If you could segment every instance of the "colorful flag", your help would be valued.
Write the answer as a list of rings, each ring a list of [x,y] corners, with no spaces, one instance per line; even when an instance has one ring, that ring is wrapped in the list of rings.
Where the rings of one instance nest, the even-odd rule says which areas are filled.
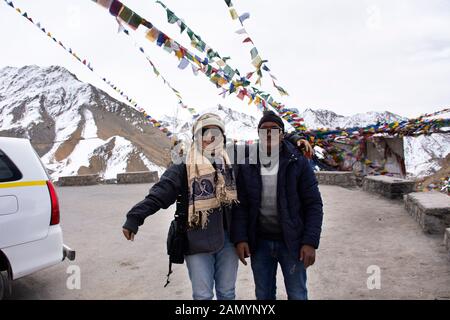
[[[165,42],[167,38],[167,37],[164,33],[160,32],[159,33],[157,40],[157,45],[161,47]]]
[[[239,17],[239,19],[241,23],[241,24],[250,17],[250,14],[247,12],[243,14]]]
[[[167,15],[167,19],[168,23],[172,24],[177,22],[179,20],[177,16],[172,11],[168,9],[166,9]]]
[[[258,55],[258,51],[256,47],[253,47],[250,52],[251,54],[251,58],[252,60],[256,58]]]
[[[235,20],[239,18],[239,17],[235,9],[233,8],[230,9],[230,14],[233,20]]]
[[[183,58],[182,58],[178,66],[178,68],[183,70],[188,66],[189,62],[187,59]]]
[[[109,9],[113,1],[114,0],[97,0],[96,2],[100,5],[108,9]]]
[[[127,7],[125,6],[124,5],[118,15],[120,19],[121,19],[126,23],[128,23],[130,19],[133,14],[133,11]]]
[[[146,35],[147,40],[148,39],[152,42],[153,42],[158,38],[159,34],[159,30],[158,30],[154,27],[148,31]]]
[[[133,14],[129,20],[128,23],[133,30],[136,30],[142,22],[143,21],[142,17],[141,17],[137,14],[133,12]]]
[[[116,0],[114,0],[109,8],[109,10],[110,14],[116,17],[122,9],[123,5],[120,1]]]

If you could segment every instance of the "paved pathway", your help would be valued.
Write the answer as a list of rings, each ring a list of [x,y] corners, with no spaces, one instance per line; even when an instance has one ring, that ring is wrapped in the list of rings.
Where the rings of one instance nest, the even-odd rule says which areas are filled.
[[[185,265],[175,265],[171,284],[163,289],[168,266],[165,243],[168,226],[173,214],[174,206],[148,218],[133,242],[128,242],[123,238],[121,229],[126,211],[147,194],[148,185],[135,185],[113,185],[58,188],[62,213],[62,226],[64,233],[65,243],[77,250],[77,258],[75,262],[66,261],[14,282],[14,299],[191,299],[191,289]],[[403,208],[402,202],[389,200],[355,189],[347,189],[335,186],[321,186],[325,214],[321,245],[318,251],[316,264],[308,270],[309,299],[450,299],[450,263],[447,259],[441,237],[425,235]],[[237,286],[237,299],[254,299],[254,290],[251,269],[240,264]],[[70,290],[66,289],[67,266],[77,264],[81,270],[81,290]],[[372,265],[380,266],[381,274],[381,289],[368,290],[366,282],[369,275],[366,269]],[[280,268],[278,298],[286,299]]]

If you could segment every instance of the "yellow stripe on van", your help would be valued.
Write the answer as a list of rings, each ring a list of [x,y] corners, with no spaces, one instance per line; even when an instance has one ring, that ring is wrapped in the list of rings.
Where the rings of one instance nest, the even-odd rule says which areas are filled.
[[[35,186],[46,185],[47,180],[38,180],[36,181],[24,181],[16,182],[4,183],[0,183],[0,188],[5,188],[24,187]]]

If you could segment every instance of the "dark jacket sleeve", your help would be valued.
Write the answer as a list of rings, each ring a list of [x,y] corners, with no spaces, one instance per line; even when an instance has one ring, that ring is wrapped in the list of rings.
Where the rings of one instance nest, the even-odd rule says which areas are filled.
[[[176,201],[177,197],[181,190],[183,183],[182,179],[185,178],[182,171],[184,164],[178,164],[176,165],[171,165],[163,174],[158,182],[152,186],[147,196],[133,207],[126,215],[126,221],[123,227],[137,234],[138,227],[144,223],[145,218],[161,209],[166,209]]]
[[[304,229],[302,243],[305,244],[310,245],[317,249],[319,245],[323,218],[323,205],[321,195],[318,187],[318,183],[313,170],[305,158],[302,162],[302,174],[301,174],[298,182],[299,186],[299,196],[302,202],[304,223]]]
[[[301,135],[294,131],[295,132],[286,133],[285,138],[288,141],[295,146],[297,146],[297,141],[301,139],[306,140],[306,137],[302,135]]]
[[[237,171],[236,182],[237,191],[238,199],[239,203],[233,207],[232,215],[231,232],[231,240],[235,245],[241,242],[248,242],[248,217],[249,213],[248,196],[246,186],[243,180],[243,168],[239,167]]]

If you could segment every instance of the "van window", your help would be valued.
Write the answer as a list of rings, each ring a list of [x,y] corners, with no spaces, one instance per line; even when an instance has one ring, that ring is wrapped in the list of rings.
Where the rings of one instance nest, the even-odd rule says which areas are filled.
[[[22,178],[22,174],[15,165],[0,148],[0,182],[6,182],[19,180]]]

